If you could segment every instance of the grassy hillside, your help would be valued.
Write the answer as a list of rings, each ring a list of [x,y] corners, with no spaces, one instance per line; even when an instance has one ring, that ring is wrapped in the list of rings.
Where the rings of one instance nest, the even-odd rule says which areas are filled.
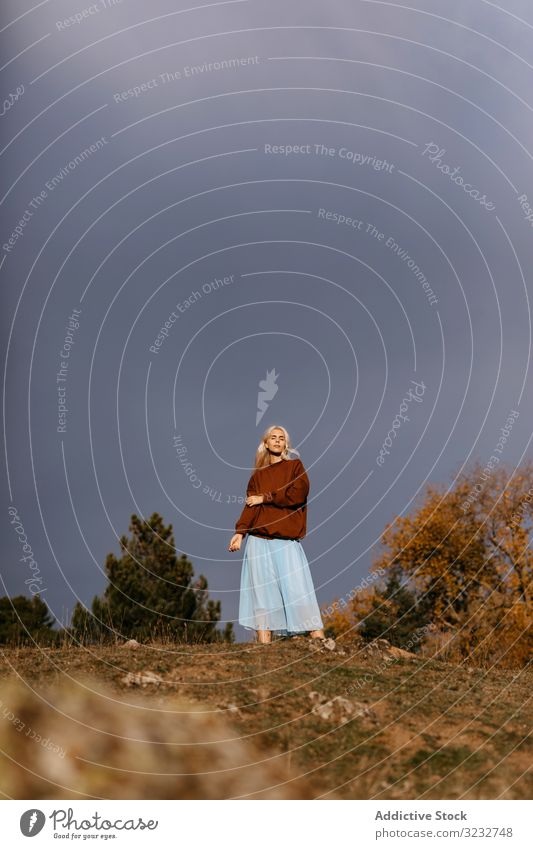
[[[38,690],[69,679],[84,680],[89,677],[118,700],[114,709],[119,712],[121,703],[140,697],[161,710],[179,702],[200,705],[225,721],[232,735],[250,745],[249,758],[275,764],[284,787],[295,789],[298,777],[305,776],[305,789],[295,794],[314,797],[404,799],[531,798],[533,750],[530,734],[533,670],[480,670],[414,657],[394,657],[385,649],[364,655],[357,646],[315,651],[306,639],[300,638],[266,645],[142,646],[136,650],[120,647],[6,650],[0,656],[0,691],[16,673]],[[166,714],[167,727],[180,722],[179,715]],[[9,763],[1,763],[3,775],[11,769]]]

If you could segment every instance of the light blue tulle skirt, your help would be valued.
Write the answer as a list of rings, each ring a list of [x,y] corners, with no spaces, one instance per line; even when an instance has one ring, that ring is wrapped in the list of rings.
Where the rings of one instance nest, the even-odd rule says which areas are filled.
[[[288,634],[322,629],[322,622],[307,559],[300,540],[270,539],[247,534],[244,550],[242,569],[239,614],[239,623],[246,628],[257,630],[268,630]]]

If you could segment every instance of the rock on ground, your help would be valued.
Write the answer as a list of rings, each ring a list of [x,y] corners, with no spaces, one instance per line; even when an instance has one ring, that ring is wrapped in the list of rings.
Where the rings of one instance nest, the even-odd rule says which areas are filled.
[[[140,643],[135,639],[130,639],[123,643],[121,647],[130,649],[135,650],[139,648],[140,647]]]
[[[309,692],[309,698],[313,704],[312,712],[325,720],[330,720],[337,723],[340,723],[356,717],[367,717],[375,721],[377,718],[374,711],[368,706],[341,696],[337,696],[331,699],[315,691]]]

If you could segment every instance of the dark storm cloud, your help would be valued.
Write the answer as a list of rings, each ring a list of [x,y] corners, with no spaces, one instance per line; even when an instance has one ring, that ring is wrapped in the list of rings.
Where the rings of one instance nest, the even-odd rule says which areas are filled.
[[[469,454],[486,459],[511,408],[520,411],[504,460],[518,463],[530,439],[529,347],[528,271],[533,237],[526,204],[533,203],[528,78],[532,56],[528,3],[515,3],[507,13],[487,4],[440,4],[433,16],[377,3],[229,3],[175,15],[170,4],[123,2],[115,4],[44,4],[3,31],[9,57],[38,42],[5,68],[3,92],[25,91],[2,116],[4,177],[2,326],[7,350],[6,433],[12,503],[7,486],[2,576],[6,593],[24,592],[29,573],[6,509],[15,504],[47,586],[44,596],[58,618],[102,589],[104,558],[127,528],[130,514],[159,511],[173,523],[178,551],[189,555],[232,621],[237,615],[240,558],[226,551],[260,435],[271,422],[287,426],[312,479],[306,545],[321,604],[352,589],[366,573],[383,525],[407,508],[426,479],[446,481]],[[423,402],[413,402],[382,466],[376,460],[413,380],[424,383]],[[273,368],[280,377],[267,412],[256,427],[259,384]],[[194,472],[187,474],[174,451],[179,433]],[[81,310],[67,357],[61,357],[74,309]],[[21,12],[10,2],[3,13],[4,27]],[[65,398],[65,432],[58,432],[59,399]]]

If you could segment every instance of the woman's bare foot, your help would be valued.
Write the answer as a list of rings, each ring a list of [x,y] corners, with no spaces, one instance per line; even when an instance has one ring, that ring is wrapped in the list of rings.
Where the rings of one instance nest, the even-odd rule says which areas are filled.
[[[271,636],[271,630],[257,630],[258,643],[272,643]]]

